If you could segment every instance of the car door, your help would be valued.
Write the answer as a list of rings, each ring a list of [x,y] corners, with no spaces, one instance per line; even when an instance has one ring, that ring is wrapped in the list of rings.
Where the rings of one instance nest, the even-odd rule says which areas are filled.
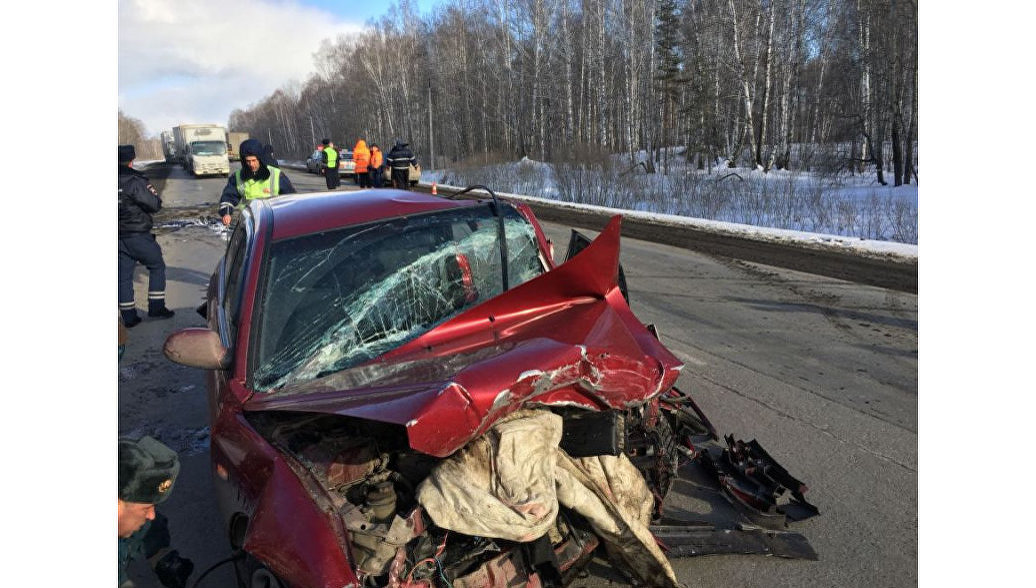
[[[240,322],[240,305],[243,293],[249,246],[253,233],[253,221],[250,214],[243,213],[228,244],[227,250],[220,264],[218,279],[216,315],[215,325],[222,344],[234,357],[238,356],[239,345],[237,338]],[[238,367],[235,362],[228,370],[210,370],[210,377],[215,378],[210,399],[210,409],[214,418],[219,406],[229,392],[229,381]]]

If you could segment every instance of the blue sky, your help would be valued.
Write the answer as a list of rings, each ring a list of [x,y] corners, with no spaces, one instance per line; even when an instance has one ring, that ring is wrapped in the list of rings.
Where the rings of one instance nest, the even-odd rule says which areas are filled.
[[[367,21],[388,14],[394,2],[375,2],[292,0],[118,0],[118,107],[127,115],[141,120],[151,136],[181,123],[225,123],[232,109],[248,107],[291,80],[302,82],[314,71],[313,56],[321,41],[360,31]],[[412,0],[423,15],[444,0]]]
[[[328,1],[312,0],[300,0],[299,4],[323,10],[333,14],[342,20],[363,23],[372,18],[377,19],[389,11],[390,4],[400,4],[399,0],[381,1],[332,0]],[[426,13],[435,5],[440,4],[439,0],[410,0],[412,4],[416,5],[422,14]]]

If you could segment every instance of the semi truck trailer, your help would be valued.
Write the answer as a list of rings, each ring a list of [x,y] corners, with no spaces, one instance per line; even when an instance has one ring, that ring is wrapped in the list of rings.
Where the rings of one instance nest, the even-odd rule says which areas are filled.
[[[236,161],[240,160],[239,148],[241,143],[249,138],[249,133],[241,132],[228,132],[227,149],[230,161]]]

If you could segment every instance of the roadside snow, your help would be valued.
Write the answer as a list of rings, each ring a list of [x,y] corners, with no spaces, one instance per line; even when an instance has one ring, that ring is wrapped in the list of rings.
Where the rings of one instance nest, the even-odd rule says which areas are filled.
[[[891,255],[918,259],[918,246],[914,244],[871,240],[828,234],[814,233],[687,217],[676,215],[627,210],[575,203],[503,192],[497,192],[497,196],[533,203],[575,210],[583,210],[610,215],[620,214],[629,219],[637,219],[658,224],[689,227],[719,233],[774,242],[802,242],[883,255]],[[422,173],[422,182],[435,183],[441,175],[435,172]],[[460,190],[465,187],[440,184],[445,189]]]
[[[915,259],[919,257],[918,245],[904,243],[858,238],[841,235],[782,229],[639,210],[631,210],[568,202],[551,198],[545,198],[512,193],[497,192],[498,196],[550,206],[589,211],[609,215],[620,214],[627,218],[666,225],[681,226],[759,240],[778,242],[799,242],[882,255],[891,255]],[[845,196],[867,198],[877,188],[864,178],[860,178],[858,183],[845,186],[839,190]],[[446,172],[442,170],[423,170],[421,177],[422,183],[438,183],[442,188],[460,190],[467,186],[454,186],[440,183]],[[916,185],[896,187],[896,197],[911,202],[916,208],[918,193]],[[511,165],[533,167],[549,178],[552,172],[549,165],[524,158]],[[286,167],[305,167],[304,162],[288,160],[277,160]],[[771,177],[777,178],[788,172],[770,171]],[[739,169],[739,173],[761,173]],[[141,165],[160,162],[140,161]],[[554,190],[547,191],[556,194]]]

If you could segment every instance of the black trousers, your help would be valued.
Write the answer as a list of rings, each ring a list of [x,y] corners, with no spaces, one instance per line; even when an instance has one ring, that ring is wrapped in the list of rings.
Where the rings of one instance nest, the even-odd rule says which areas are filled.
[[[402,169],[392,168],[391,175],[393,187],[398,189],[409,190],[409,169],[407,168]]]
[[[362,188],[369,188],[372,186],[371,179],[371,173],[369,169],[368,171],[361,173],[356,173],[357,184]]]
[[[328,191],[340,187],[340,177],[338,168],[325,168],[325,180]]]
[[[142,263],[148,269],[149,275],[148,298],[162,301],[163,305],[166,282],[166,266],[164,262],[161,249],[154,235],[150,233],[134,233],[118,237],[118,300],[121,308],[132,309],[134,301],[133,280],[133,274],[137,262]]]
[[[374,188],[382,188],[383,186],[382,170],[380,168],[376,168],[371,171],[372,183]]]

